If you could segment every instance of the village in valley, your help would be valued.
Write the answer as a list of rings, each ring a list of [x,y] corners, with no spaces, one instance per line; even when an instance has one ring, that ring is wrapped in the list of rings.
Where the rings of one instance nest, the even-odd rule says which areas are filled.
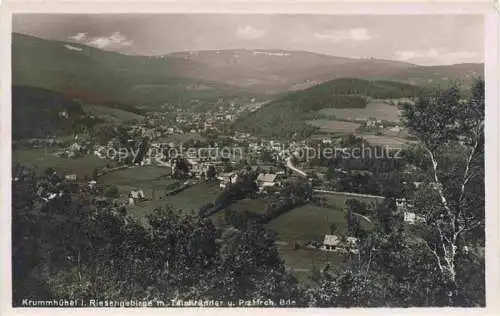
[[[264,138],[231,129],[231,125],[238,117],[255,111],[267,102],[256,102],[253,97],[247,105],[237,107],[233,101],[217,107],[217,111],[203,113],[186,110],[147,113],[143,120],[110,127],[107,136],[94,131],[75,134],[72,138],[60,138],[32,139],[16,144],[23,151],[35,150],[52,159],[60,159],[62,168],[53,169],[53,176],[60,181],[73,184],[75,192],[86,190],[93,193],[97,201],[107,201],[141,218],[156,207],[166,206],[211,215],[219,225],[228,224],[221,214],[240,206],[264,223],[277,227],[280,250],[292,266],[299,261],[296,271],[307,272],[314,266],[324,267],[332,260],[338,260],[346,253],[357,253],[357,247],[356,226],[370,227],[372,214],[359,214],[363,207],[351,208],[351,205],[368,205],[372,213],[385,197],[375,191],[346,190],[331,184],[347,178],[363,176],[374,177],[371,172],[343,167],[330,170],[317,160],[326,160],[319,154],[326,148],[349,149],[362,143],[362,136],[320,134],[303,140],[281,140]],[[294,224],[300,229],[301,217],[308,217],[307,208],[315,208],[310,232],[306,238],[289,233],[273,212],[279,214],[303,207]],[[424,217],[411,211],[411,202],[401,192],[394,196],[396,206],[395,213],[400,214],[401,221],[410,225],[424,221]],[[360,131],[375,136],[373,131],[384,131],[383,120],[364,117],[350,118],[360,124]],[[400,171],[406,177],[404,183],[409,192],[414,192],[422,182],[410,164]],[[301,197],[276,212],[271,205],[277,201],[289,199],[286,192],[295,185],[302,188]],[[39,198],[45,201],[60,197],[63,193],[57,190],[57,185],[50,187],[41,183],[37,190]],[[244,182],[250,188],[232,200],[219,197]],[[93,169],[85,168],[76,172],[65,166],[64,161],[85,163],[89,159],[96,165]],[[378,150],[383,154],[397,154],[403,147],[378,146]],[[394,123],[384,128],[388,132],[400,132],[401,127]],[[342,151],[337,151],[330,159],[342,159]],[[394,100],[381,100],[392,107],[397,111]],[[323,230],[317,228],[314,221],[322,222]],[[60,116],[68,120],[67,112],[60,112]],[[285,238],[280,238],[280,228],[285,231]],[[398,102],[412,102],[409,98]],[[224,104],[222,99],[216,104]],[[328,212],[333,213],[330,220]]]
[[[444,36],[464,19],[467,32],[484,32],[483,21],[478,18],[405,16],[405,27],[415,33],[399,34],[401,20],[389,17],[293,15],[130,14],[114,16],[17,14],[12,21],[12,153],[11,157],[13,306],[23,306],[26,297],[45,307],[70,297],[119,303],[132,300],[173,307],[206,307],[229,306],[252,307],[362,307],[485,306],[485,143],[484,132],[485,90],[483,54],[469,36],[462,49],[478,48],[477,55],[457,53],[455,33]],[[449,51],[434,51],[450,36]],[[414,45],[422,45],[422,51],[404,51]],[[443,30],[431,42],[435,29]],[[419,38],[426,26],[425,41]]]

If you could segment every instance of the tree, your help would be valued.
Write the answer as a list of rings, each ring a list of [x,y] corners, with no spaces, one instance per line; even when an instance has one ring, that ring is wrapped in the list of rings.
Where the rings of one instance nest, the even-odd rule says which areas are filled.
[[[479,238],[473,238],[484,229],[484,110],[485,106],[484,81],[478,80],[473,87],[467,100],[463,100],[458,88],[454,87],[417,98],[415,105],[403,105],[403,117],[405,125],[419,140],[426,155],[423,171],[429,175],[432,191],[425,195],[417,195],[417,199],[436,201],[427,208],[415,210],[425,215],[427,232],[425,239],[425,244],[429,252],[433,256],[447,291],[450,305],[460,305],[461,279],[465,276],[457,274],[460,270],[458,264],[463,256],[463,246],[473,247],[485,242]]]
[[[260,156],[260,160],[265,163],[270,163],[274,161],[274,156],[273,158],[272,153],[265,149],[261,152]]]
[[[338,228],[336,224],[334,223],[333,222],[330,226],[330,234],[333,235],[335,234]]]
[[[207,170],[206,175],[208,181],[211,182],[215,181],[216,177],[216,170],[214,166],[212,165],[210,165]]]
[[[106,197],[113,198],[118,198],[119,196],[119,191],[117,187],[118,186],[111,186],[106,190],[104,194]]]

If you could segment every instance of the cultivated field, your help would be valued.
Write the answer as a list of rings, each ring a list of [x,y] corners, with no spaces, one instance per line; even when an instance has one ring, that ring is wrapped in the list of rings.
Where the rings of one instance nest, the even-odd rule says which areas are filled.
[[[360,124],[357,123],[341,121],[324,119],[318,119],[306,121],[306,123],[320,128],[320,133],[325,133],[346,134],[355,133]]]
[[[394,122],[399,122],[399,115],[400,111],[396,106],[392,105],[379,101],[373,101],[369,102],[365,108],[350,108],[344,109],[330,108],[326,108],[319,111],[320,114],[328,116],[333,116],[338,119],[354,119],[358,118],[360,119],[364,118],[365,119],[372,118],[380,120],[384,120]]]

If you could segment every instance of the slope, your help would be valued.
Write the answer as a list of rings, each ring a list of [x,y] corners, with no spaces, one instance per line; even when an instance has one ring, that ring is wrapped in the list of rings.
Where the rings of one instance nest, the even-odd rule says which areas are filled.
[[[420,88],[408,84],[386,81],[370,81],[358,79],[336,79],[307,89],[291,93],[264,106],[258,110],[236,121],[235,128],[259,135],[287,139],[294,137],[305,137],[314,132],[317,128],[306,124],[306,120],[311,119],[320,110],[326,108],[365,108],[369,98],[380,98],[389,99],[415,96]]]
[[[178,77],[180,73],[190,72],[205,67],[195,62],[171,57],[165,58],[125,55],[114,52],[105,51],[83,45],[45,40],[21,34],[13,34],[12,41],[12,78],[13,84],[46,88],[60,92],[66,95],[77,96],[91,103],[116,102],[153,107],[166,103],[182,106],[189,100],[197,98],[212,101],[222,97],[235,97],[244,93],[239,89],[223,84],[200,80]]]

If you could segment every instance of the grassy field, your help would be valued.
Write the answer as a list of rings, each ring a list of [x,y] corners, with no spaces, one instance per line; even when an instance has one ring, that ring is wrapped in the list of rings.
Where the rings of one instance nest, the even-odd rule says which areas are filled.
[[[400,111],[396,106],[385,103],[381,101],[373,101],[369,102],[365,108],[348,108],[344,109],[330,108],[321,109],[318,113],[329,116],[329,115],[333,116],[338,119],[348,119],[363,118],[365,119],[372,118],[380,120],[384,120],[394,122],[399,122],[399,115]]]
[[[227,208],[234,211],[242,212],[246,211],[258,214],[264,214],[265,212],[266,203],[264,200],[252,199],[243,199],[233,203],[229,206]],[[221,227],[226,226],[224,215],[224,210],[222,210],[210,216],[216,226]]]
[[[347,224],[344,211],[320,207],[310,204],[306,204],[290,211],[280,216],[269,223],[268,228],[276,232],[279,239],[286,242],[297,241],[322,241],[325,234],[330,234],[330,225],[335,224],[338,232],[347,233]]]
[[[82,157],[74,159],[70,158],[64,158],[58,157],[49,152],[47,152],[43,149],[21,149],[12,151],[12,163],[19,163],[27,166],[36,167],[37,169],[37,174],[42,172],[49,167],[55,168],[58,174],[62,175],[74,173],[81,179],[87,176],[91,178],[93,175],[93,170],[96,168],[101,168],[109,164],[113,167],[113,162],[111,162],[101,159],[94,155],[86,155]]]
[[[209,203],[213,203],[216,198],[220,194],[221,190],[217,184],[197,184],[175,195],[169,196],[162,198],[162,202],[172,205],[175,209],[190,210],[194,210],[196,211],[203,206]]]
[[[146,196],[150,199],[153,195],[153,190],[155,190],[154,195],[158,197],[164,193],[166,186],[177,181],[167,178],[170,173],[170,169],[161,167],[151,166],[146,167],[134,167],[112,172],[105,175],[100,178],[98,181],[106,185],[114,185],[118,187],[120,196],[126,198],[131,190],[143,190]]]
[[[268,228],[276,232],[280,240],[288,242],[291,241],[310,241],[308,240],[322,241],[325,234],[330,234],[330,226],[334,223],[337,227],[337,232],[343,233],[347,233],[347,222],[345,216],[346,207],[345,201],[353,197],[325,194],[319,194],[318,196],[324,197],[332,207],[321,207],[311,204],[307,204],[296,208],[286,213],[275,219],[268,224]],[[364,203],[381,202],[382,199],[374,198],[361,197],[357,199]],[[372,224],[360,217],[362,227],[368,228]]]
[[[315,249],[301,248],[296,250],[290,245],[279,245],[278,248],[281,257],[285,262],[289,266],[296,272],[307,272],[314,267],[321,269],[327,264],[334,266],[342,264],[344,258],[344,254],[323,251]],[[301,273],[298,275],[308,276]]]
[[[327,264],[337,267],[342,265],[345,255],[337,253],[327,252],[315,249],[302,248],[298,249],[293,249],[293,241],[303,242],[312,240],[322,242],[325,234],[330,234],[330,228],[331,224],[336,224],[336,234],[340,233],[347,234],[347,221],[345,217],[345,201],[350,197],[333,195],[322,194],[333,207],[319,207],[312,204],[307,204],[292,210],[275,219],[268,224],[268,228],[276,233],[279,241],[278,249],[281,257],[289,267],[293,269],[295,275],[301,283],[310,283],[311,269],[315,267],[322,270]],[[363,218],[359,217],[362,227],[368,228],[373,225]],[[378,199],[368,198],[357,198],[364,202],[376,201]]]
[[[346,208],[345,204],[346,200],[351,199],[353,199],[353,197],[345,195],[328,194],[324,193],[326,194],[315,194],[318,196],[326,198],[327,202],[331,204],[340,209],[345,210]],[[357,200],[364,203],[378,203],[383,202],[382,198],[360,197],[356,197]]]
[[[163,168],[134,168],[139,170],[130,169],[106,175],[107,179],[103,181],[106,184],[118,186],[121,198],[126,199],[130,190],[142,189],[147,199],[146,201],[138,202],[137,204],[128,206],[128,210],[129,214],[144,221],[146,215],[152,212],[155,208],[162,207],[171,207],[175,210],[183,214],[190,214],[195,215],[200,207],[214,201],[220,191],[217,185],[201,184],[197,184],[182,191],[175,195],[165,196],[166,186],[176,182],[177,180],[166,178],[158,171],[154,170]],[[141,169],[146,169],[144,173],[138,171]]]
[[[140,219],[144,219],[144,215],[149,213],[156,207],[162,205],[160,198],[165,192],[167,186],[177,181],[169,178],[170,168],[165,168],[152,166],[146,167],[137,167],[111,172],[101,177],[98,181],[106,187],[115,186],[118,188],[120,199],[127,200],[130,190],[143,190],[145,197],[149,200],[127,207],[130,214]]]
[[[388,146],[392,148],[402,148],[407,144],[408,140],[398,137],[389,136],[367,135],[356,135],[362,137],[372,145],[384,146]]]
[[[247,211],[258,214],[263,214],[265,213],[266,201],[257,199],[245,199],[237,201],[230,206],[232,210],[233,209],[239,211]]]
[[[355,133],[360,124],[351,122],[323,119],[318,119],[314,120],[305,121],[310,125],[320,128],[319,132],[324,133],[346,134]]]
[[[118,123],[130,121],[135,121],[133,120],[139,121],[144,119],[144,116],[139,115],[134,113],[119,109],[100,105],[93,105],[85,104],[81,107],[88,113],[90,113],[107,121],[113,123]]]

